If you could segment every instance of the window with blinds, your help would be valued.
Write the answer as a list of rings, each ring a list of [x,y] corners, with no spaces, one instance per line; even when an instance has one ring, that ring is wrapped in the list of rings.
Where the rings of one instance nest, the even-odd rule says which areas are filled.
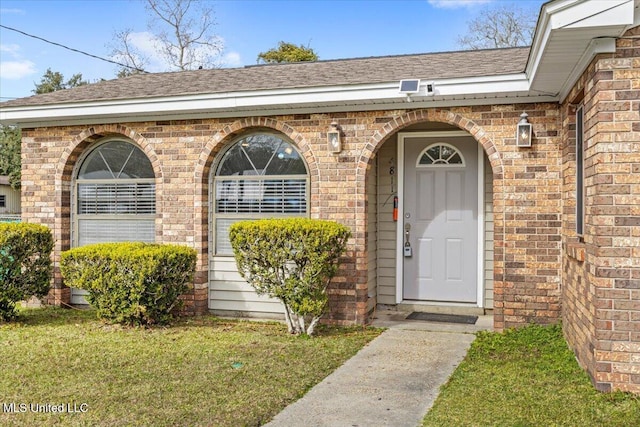
[[[302,158],[293,145],[272,134],[256,134],[243,137],[225,152],[218,165],[213,181],[211,198],[214,202],[214,212],[215,252],[221,255],[231,255],[232,251],[228,237],[228,229],[230,225],[240,220],[288,216],[308,216],[308,175],[306,166]]]
[[[156,189],[152,165],[140,148],[128,142],[115,140],[98,145],[82,161],[75,184],[75,215],[74,226],[75,234],[74,243],[78,246],[95,243],[129,241],[155,242]]]

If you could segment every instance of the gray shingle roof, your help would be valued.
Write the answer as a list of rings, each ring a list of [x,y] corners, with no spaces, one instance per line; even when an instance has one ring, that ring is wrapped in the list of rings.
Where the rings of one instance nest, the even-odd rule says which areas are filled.
[[[530,48],[515,48],[480,50],[347,59],[300,63],[251,66],[242,68],[229,68],[174,72],[141,74],[119,79],[103,81],[81,87],[18,99],[2,103],[0,107],[22,107],[107,100],[136,99],[185,95],[208,94],[254,90],[289,89],[393,82],[409,78],[429,79],[462,78],[498,75],[524,72]]]

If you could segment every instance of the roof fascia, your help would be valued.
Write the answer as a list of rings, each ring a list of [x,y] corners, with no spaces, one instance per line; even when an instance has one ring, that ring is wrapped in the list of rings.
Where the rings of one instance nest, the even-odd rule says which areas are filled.
[[[638,0],[599,0],[595,1],[583,0],[552,0],[542,5],[525,72],[531,81],[533,81],[548,45],[552,31],[590,27],[607,27],[623,25],[631,28],[638,20],[638,14],[634,14],[634,3],[638,3]],[[598,53],[613,52],[604,50],[605,46],[611,49],[611,44],[607,42],[600,44],[590,41],[588,48],[578,64],[572,71],[571,76],[560,89],[559,93],[566,94],[590,61]],[[615,43],[612,50],[615,51]]]
[[[435,108],[446,108],[464,106],[542,103],[557,102],[557,98],[548,95],[532,96],[524,96],[520,94],[503,94],[492,97],[473,98],[466,95],[448,99],[408,102],[404,100],[397,100],[393,102],[374,102],[367,104],[360,103],[316,106],[311,105],[303,106],[273,106],[266,108],[248,108],[241,111],[234,108],[202,111],[190,111],[168,110],[164,112],[150,113],[133,116],[126,114],[107,116],[79,116],[61,119],[52,117],[38,120],[25,120],[18,123],[21,128],[29,128],[80,125],[106,124],[126,122],[134,122],[168,120],[204,119],[221,118],[234,118],[258,116],[267,116],[295,114],[317,114],[339,112],[353,112],[410,109]]]
[[[384,106],[417,108],[417,104],[429,106],[458,105],[469,99],[482,99],[484,103],[491,103],[503,98],[517,97],[521,102],[538,102],[542,98],[535,97],[536,101],[528,100],[528,81],[524,73],[506,75],[429,81],[435,89],[433,94],[427,94],[426,87],[427,81],[422,82],[418,93],[409,98],[399,92],[397,82],[379,84],[320,87],[302,89],[268,90],[170,97],[84,102],[61,104],[0,108],[0,124],[19,124],[24,127],[42,126],[46,123],[94,122],[98,119],[114,122],[124,118],[129,121],[135,121],[152,116],[169,115],[197,115],[204,112],[209,117],[249,116],[259,111],[287,111],[303,109],[310,112],[319,111],[343,111],[347,108],[362,109],[379,109]]]

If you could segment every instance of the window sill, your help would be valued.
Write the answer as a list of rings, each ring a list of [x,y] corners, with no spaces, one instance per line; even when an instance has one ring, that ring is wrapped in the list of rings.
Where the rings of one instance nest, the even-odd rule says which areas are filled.
[[[567,243],[565,252],[567,253],[568,257],[572,258],[579,262],[585,262],[585,244],[582,242],[577,242],[575,243]]]

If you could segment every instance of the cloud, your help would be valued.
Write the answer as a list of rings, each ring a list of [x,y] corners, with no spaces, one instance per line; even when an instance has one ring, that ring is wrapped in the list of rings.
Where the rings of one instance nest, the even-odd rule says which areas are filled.
[[[18,57],[18,52],[20,49],[19,45],[15,44],[0,44],[0,52],[7,53],[13,57],[15,58]]]
[[[492,2],[494,0],[428,0],[428,3],[432,6],[436,8],[451,9],[466,7],[471,7],[480,5]]]
[[[25,15],[26,14],[25,10],[21,9],[13,8],[0,8],[0,15],[15,14],[21,15]]]
[[[243,65],[242,59],[240,54],[236,52],[229,52],[225,54],[224,54],[220,62],[222,67],[239,67]]]
[[[152,56],[157,53],[156,44],[157,46],[157,39],[152,33],[148,32],[131,32],[129,36],[131,44],[145,55]]]
[[[17,80],[22,78],[36,73],[35,65],[32,61],[26,60],[22,60],[18,61],[4,61],[0,62],[0,78],[4,79],[13,80]]]
[[[0,44],[0,52],[13,58],[13,60],[0,62],[0,79],[17,80],[36,73],[35,65],[32,61],[20,58],[20,46],[16,44]]]
[[[145,31],[143,32],[129,32],[127,35],[129,45],[131,49],[131,54],[137,58],[137,62],[145,64],[144,65],[145,70],[152,72],[158,72],[165,71],[171,67],[168,64],[158,50],[158,40],[152,33]],[[119,55],[115,55],[111,57],[117,61],[127,62],[124,58]],[[114,44],[118,44],[118,41],[114,39]]]

